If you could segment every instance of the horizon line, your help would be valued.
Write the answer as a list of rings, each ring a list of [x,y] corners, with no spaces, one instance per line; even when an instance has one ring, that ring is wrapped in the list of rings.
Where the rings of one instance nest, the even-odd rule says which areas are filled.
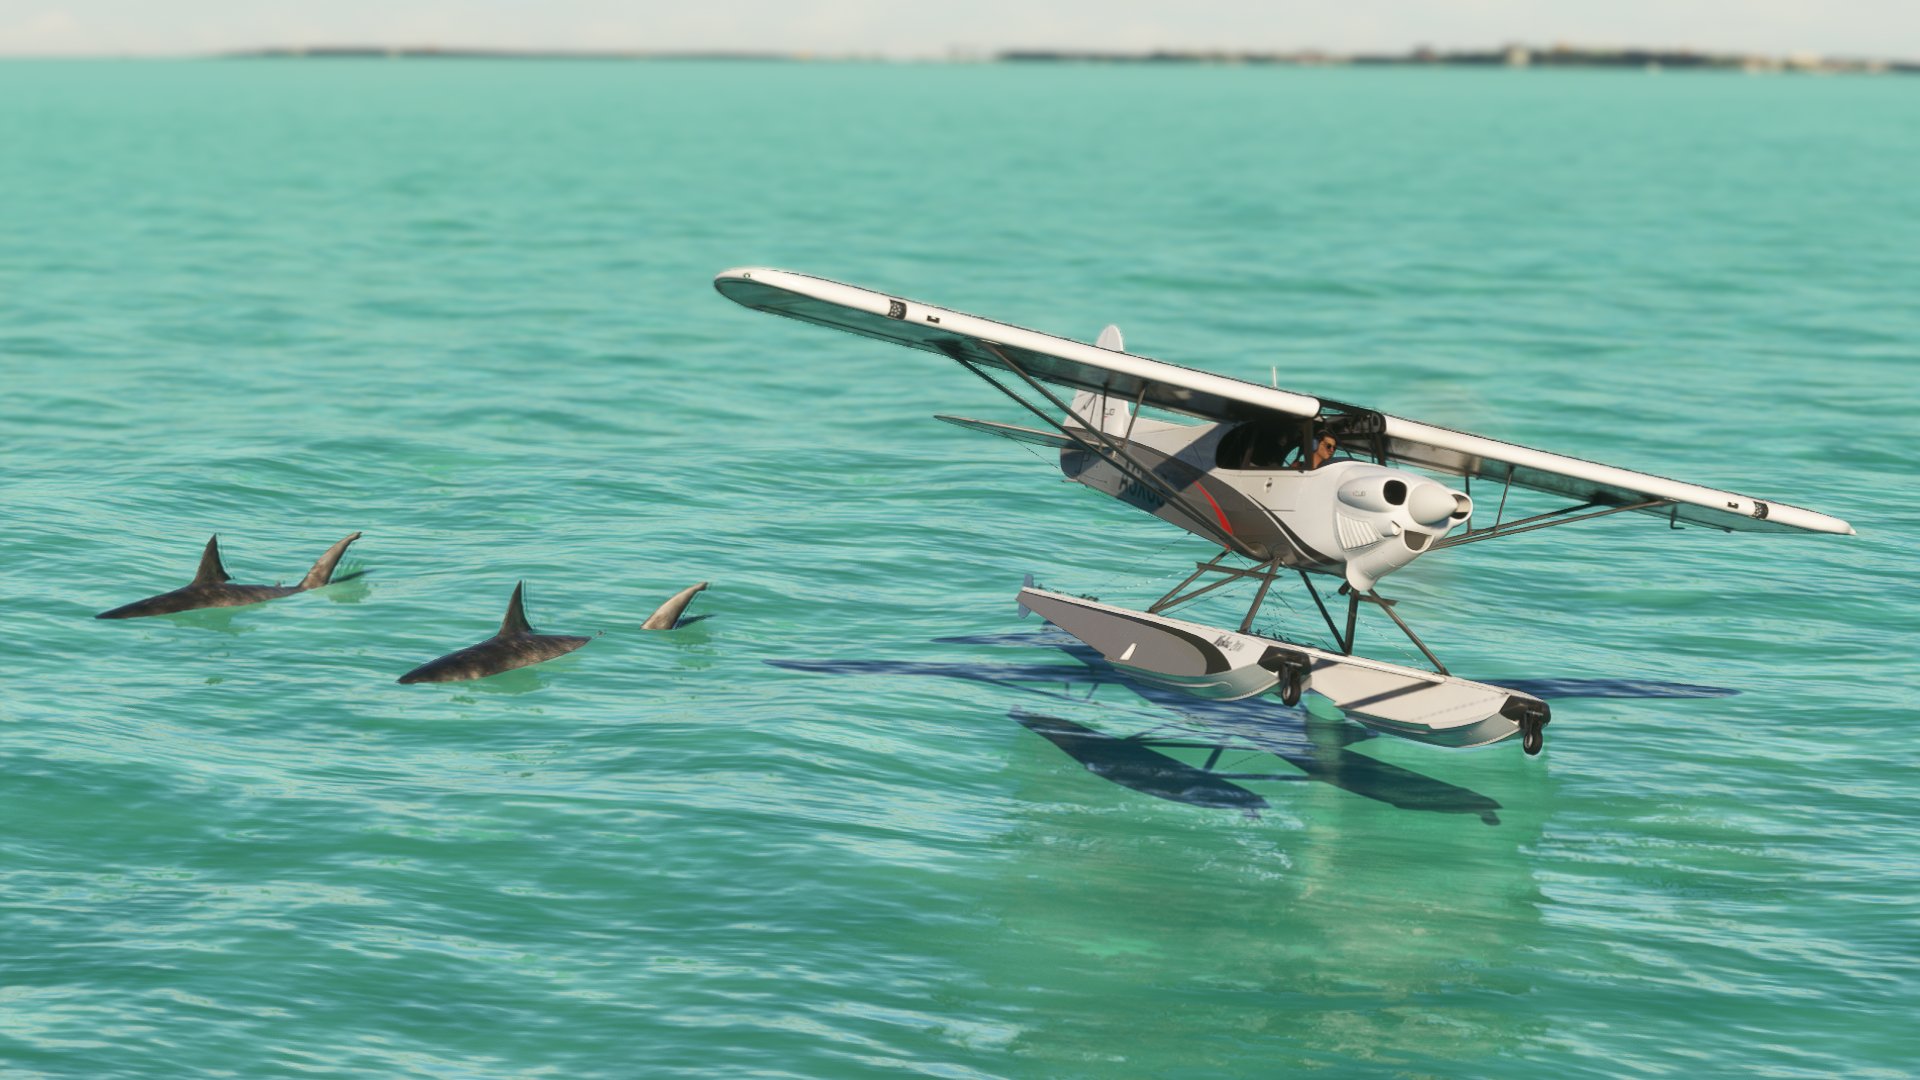
[[[938,54],[895,54],[882,51],[845,51],[729,49],[619,49],[367,44],[274,45],[203,52],[148,53],[0,54],[0,61],[172,61],[255,59],[468,59],[828,63],[987,64],[1051,63],[1112,64],[1179,64],[1233,66],[1344,66],[1671,67],[1754,72],[1920,73],[1920,60],[1804,52],[1776,53],[1707,50],[1693,47],[1554,45],[1544,47],[1515,42],[1487,48],[1441,50],[1422,45],[1398,52],[1378,50],[1173,48],[1119,49],[1024,47],[984,50],[952,48]]]

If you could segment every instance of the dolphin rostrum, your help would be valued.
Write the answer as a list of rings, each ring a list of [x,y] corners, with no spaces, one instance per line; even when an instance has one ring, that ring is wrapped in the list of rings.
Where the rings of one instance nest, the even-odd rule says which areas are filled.
[[[673,629],[679,621],[681,616],[696,594],[708,588],[710,583],[701,582],[679,592],[663,604],[643,623],[642,628],[648,630],[660,630]]]
[[[176,613],[196,609],[249,605],[321,587],[329,583],[336,567],[348,546],[363,534],[355,532],[334,544],[321,556],[298,586],[232,584],[221,560],[216,535],[207,542],[195,577],[188,586],[147,598],[98,614],[99,619],[120,619]]]
[[[546,635],[535,633],[525,615],[523,603],[524,582],[517,584],[498,633],[491,638],[428,662],[402,675],[397,681],[401,683],[440,682],[475,679],[546,661],[580,648],[592,639],[584,636]]]

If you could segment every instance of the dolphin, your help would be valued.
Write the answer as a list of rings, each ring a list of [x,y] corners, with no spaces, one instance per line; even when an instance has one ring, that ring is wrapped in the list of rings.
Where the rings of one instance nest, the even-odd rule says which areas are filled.
[[[662,630],[673,629],[679,621],[681,616],[696,594],[710,587],[708,582],[701,582],[679,592],[663,604],[643,623],[642,628],[646,630]]]
[[[97,615],[99,619],[119,619],[169,614],[198,609],[249,605],[321,587],[329,583],[335,568],[349,545],[363,535],[357,531],[327,548],[298,586],[232,584],[221,560],[216,535],[207,542],[195,577],[187,586],[121,606]]]
[[[525,616],[523,601],[524,582],[517,583],[498,634],[490,638],[419,666],[398,678],[398,683],[439,682],[475,679],[546,661],[577,649],[591,641],[590,637],[536,634]]]

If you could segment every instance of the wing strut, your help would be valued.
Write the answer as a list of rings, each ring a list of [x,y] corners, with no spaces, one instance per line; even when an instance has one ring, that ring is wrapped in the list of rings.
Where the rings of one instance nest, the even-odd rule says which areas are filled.
[[[1444,665],[1399,615],[1393,609],[1397,601],[1382,598],[1375,590],[1369,590],[1365,595],[1350,591],[1350,608],[1348,652],[1352,651],[1353,615],[1360,601],[1375,603],[1406,635],[1442,676],[1451,675]]]
[[[1672,499],[1653,499],[1635,503],[1592,509],[1602,504],[1588,502],[1524,518],[1502,525],[1497,520],[1494,526],[1441,540],[1433,545],[1434,549],[1448,548],[1470,543],[1583,521],[1627,511],[1644,510],[1658,507],[1676,505]],[[1502,510],[1506,502],[1503,494]]]
[[[954,347],[942,349],[952,358],[1056,430],[1082,450],[1100,458],[1143,486],[1152,490],[1196,524],[1200,531],[1236,553],[1257,561],[1265,561],[1264,556],[1201,513],[1169,483],[1132,457],[1127,448],[1117,445],[1103,430],[1080,415],[999,349],[986,341],[975,341],[977,345],[989,352],[1024,382],[1102,444],[1097,446],[1000,382]]]

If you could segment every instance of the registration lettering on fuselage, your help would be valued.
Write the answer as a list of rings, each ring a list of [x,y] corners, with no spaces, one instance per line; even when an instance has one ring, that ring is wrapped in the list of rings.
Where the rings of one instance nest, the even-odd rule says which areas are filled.
[[[1120,500],[1151,513],[1157,511],[1165,505],[1166,499],[1139,481],[1130,479],[1121,488],[1117,495]]]

